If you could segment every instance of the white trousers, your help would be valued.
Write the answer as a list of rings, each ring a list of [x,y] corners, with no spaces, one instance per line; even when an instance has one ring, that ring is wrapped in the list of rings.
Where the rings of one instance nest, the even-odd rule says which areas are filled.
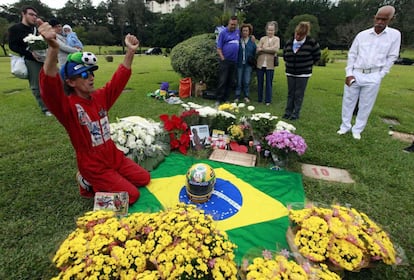
[[[354,73],[356,81],[350,86],[344,85],[344,90],[342,106],[342,123],[340,127],[341,130],[346,131],[352,130],[352,133],[361,133],[364,129],[367,123],[368,119],[376,100],[382,79],[379,72],[368,74],[359,73]],[[353,113],[359,99],[358,112],[353,127],[351,124]]]

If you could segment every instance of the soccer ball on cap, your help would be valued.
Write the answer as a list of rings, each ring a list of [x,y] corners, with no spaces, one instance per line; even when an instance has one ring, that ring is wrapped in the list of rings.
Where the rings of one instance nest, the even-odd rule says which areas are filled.
[[[88,65],[95,65],[97,63],[97,59],[95,55],[93,53],[89,52],[83,52],[82,57],[83,64],[84,63]]]
[[[216,182],[216,178],[215,173],[212,167],[207,164],[201,163],[192,165],[187,172],[186,177],[186,188],[187,194],[190,200],[195,203],[203,203],[209,200],[214,190],[214,187]]]

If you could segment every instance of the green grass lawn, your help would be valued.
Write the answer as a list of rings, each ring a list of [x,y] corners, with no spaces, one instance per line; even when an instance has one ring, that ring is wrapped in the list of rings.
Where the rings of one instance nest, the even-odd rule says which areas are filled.
[[[400,125],[394,126],[396,130],[414,133],[414,66],[394,66],[389,75],[385,77],[375,106],[361,140],[356,142],[349,134],[341,137],[336,134],[340,121],[345,62],[335,62],[323,67],[315,67],[314,74],[309,82],[304,101],[301,119],[295,122],[297,133],[304,137],[309,147],[300,162],[347,169],[357,183],[345,184],[303,178],[305,192],[309,200],[324,203],[337,203],[346,204],[366,213],[385,228],[395,242],[403,247],[410,263],[414,263],[414,209],[412,201],[414,197],[414,155],[403,153],[402,149],[409,144],[388,137],[388,126],[381,118],[388,117],[398,119]],[[14,78],[10,73],[9,58],[0,57],[0,126],[1,130],[0,145],[0,186],[1,196],[0,229],[0,279],[49,279],[58,273],[50,262],[58,246],[75,227],[75,218],[93,208],[93,201],[80,198],[75,180],[76,166],[75,156],[65,131],[54,117],[46,117],[41,114],[29,89],[27,81]],[[109,113],[112,121],[119,117],[138,115],[158,120],[158,116],[163,113],[180,113],[180,105],[171,105],[146,96],[159,87],[161,82],[170,82],[170,89],[178,89],[179,77],[171,68],[169,59],[161,56],[136,56],[133,68],[133,74],[126,90]],[[252,87],[252,100],[258,112],[268,111],[281,117],[285,105],[287,85],[283,65],[275,70],[273,104],[269,107],[255,103],[256,88]],[[373,269],[346,274],[346,279],[414,279],[413,266],[390,267],[379,266]],[[100,69],[96,73],[96,86],[103,86],[121,61],[122,56],[115,56],[112,63],[106,62],[103,55],[98,57]],[[214,102],[192,97],[191,101],[202,104],[212,104]],[[294,165],[293,171],[300,172],[300,165]]]

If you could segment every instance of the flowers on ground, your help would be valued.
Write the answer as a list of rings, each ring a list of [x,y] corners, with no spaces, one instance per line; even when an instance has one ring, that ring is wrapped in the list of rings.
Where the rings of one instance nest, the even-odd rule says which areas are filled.
[[[284,121],[278,121],[276,125],[275,131],[276,129],[276,131],[285,130],[290,132],[293,133],[296,131],[296,127],[291,124],[288,123]]]
[[[187,110],[181,113],[180,117],[188,126],[192,126],[200,124],[199,123],[199,121],[200,113],[194,109],[189,109],[191,110]]]
[[[301,254],[306,258],[314,262],[328,262],[333,265],[349,271],[357,271],[362,268],[366,267],[372,262],[377,261],[381,261],[389,265],[402,263],[402,259],[398,255],[387,233],[385,232],[365,214],[354,209],[336,205],[334,205],[330,208],[322,208],[311,205],[301,210],[290,210],[289,217],[294,226],[294,242]]]
[[[190,131],[188,126],[186,122],[180,117],[176,115],[169,116],[166,114],[164,114],[159,117],[164,124],[164,129],[168,132],[170,139],[170,146],[171,150],[177,149],[183,154],[187,154],[187,151],[190,145]]]
[[[110,123],[111,137],[118,149],[122,151],[127,156],[148,170],[151,170],[157,166],[169,153],[169,140],[160,122],[157,122],[136,116],[119,119],[117,123]]]
[[[231,140],[237,142],[243,140],[245,135],[244,134],[244,128],[242,125],[232,124],[227,129],[228,134],[229,134]]]
[[[273,115],[268,112],[264,112],[266,113],[255,113],[248,117],[243,119],[242,121],[251,128],[251,132],[252,134],[254,139],[264,144],[262,141],[264,141],[264,137],[269,133],[275,129],[275,127],[278,117]]]
[[[293,260],[289,260],[290,253],[286,250],[282,250],[273,257],[273,253],[267,249],[262,252],[262,257],[255,257],[250,265],[247,260],[244,260],[241,268],[246,277],[247,280],[264,279],[273,279],[277,280],[280,279],[305,280],[309,279],[316,280],[340,280],[341,278],[335,273],[329,270],[326,265],[310,265],[309,263],[299,264]]]
[[[99,211],[95,212],[89,212],[77,220],[77,229],[69,235],[59,248],[53,259],[54,264],[62,271],[53,279],[236,279],[237,272],[233,251],[237,246],[229,241],[225,233],[215,229],[213,219],[193,205],[178,204],[176,207],[156,213],[135,213],[120,219],[112,212]]]
[[[286,153],[295,152],[299,155],[303,155],[306,151],[307,147],[305,140],[300,136],[292,133],[286,130],[282,130],[278,131],[277,130],[272,133],[266,136],[265,138],[270,148],[275,152],[281,151]]]

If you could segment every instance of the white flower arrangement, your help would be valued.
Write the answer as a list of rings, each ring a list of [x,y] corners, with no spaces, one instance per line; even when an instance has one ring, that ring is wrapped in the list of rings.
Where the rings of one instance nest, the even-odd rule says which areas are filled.
[[[278,123],[276,125],[275,131],[278,131],[285,130],[290,132],[293,133],[296,131],[296,127],[291,124],[288,123],[283,121],[278,121]]]
[[[38,50],[45,50],[49,47],[48,46],[43,37],[44,36],[38,35],[28,34],[24,39],[23,37],[23,41],[29,45],[29,49],[33,51]]]
[[[160,162],[164,160],[165,156],[169,154],[170,150],[168,137],[161,123],[136,116],[122,118],[116,123],[110,123],[111,137],[118,149],[122,151],[127,156],[148,170],[151,170],[157,166]]]
[[[44,39],[42,35],[36,35],[30,34],[23,38],[24,42],[28,43],[28,49],[34,53],[35,59],[41,62],[44,62],[46,58],[48,45]]]
[[[267,112],[263,113],[257,113],[253,114],[250,118],[252,121],[264,121],[262,120],[270,121],[278,119],[278,117],[276,116],[271,115],[271,113]]]
[[[204,106],[191,102],[187,102],[189,103],[183,103],[182,106],[186,111],[193,109],[199,112],[199,116],[202,117],[206,118],[210,117],[213,118],[217,116],[218,112],[218,110],[209,106]]]
[[[264,143],[264,137],[275,129],[276,125],[276,122],[278,118],[279,117],[275,116],[268,112],[263,112],[265,113],[255,113],[251,115],[251,116],[247,118],[247,122],[251,128],[255,140],[261,142],[259,143]]]
[[[255,110],[255,107],[251,105],[247,107],[248,111],[252,112],[253,111]]]

